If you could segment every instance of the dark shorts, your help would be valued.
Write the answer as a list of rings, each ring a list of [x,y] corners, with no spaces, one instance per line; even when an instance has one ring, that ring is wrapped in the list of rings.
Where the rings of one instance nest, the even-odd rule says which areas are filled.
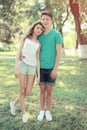
[[[40,84],[47,84],[51,86],[54,86],[56,78],[54,79],[50,78],[52,77],[50,76],[53,69],[42,69],[41,67],[40,72]]]

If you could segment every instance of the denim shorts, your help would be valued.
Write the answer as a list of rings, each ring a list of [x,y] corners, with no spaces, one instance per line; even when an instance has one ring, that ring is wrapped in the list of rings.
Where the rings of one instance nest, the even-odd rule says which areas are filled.
[[[36,67],[31,65],[26,64],[23,60],[20,60],[19,63],[19,70],[21,74],[22,74],[35,75],[36,73]]]
[[[54,79],[50,78],[52,77],[50,76],[53,69],[45,69],[41,68],[40,71],[40,84],[47,84],[51,86],[54,86],[55,84],[56,78]]]

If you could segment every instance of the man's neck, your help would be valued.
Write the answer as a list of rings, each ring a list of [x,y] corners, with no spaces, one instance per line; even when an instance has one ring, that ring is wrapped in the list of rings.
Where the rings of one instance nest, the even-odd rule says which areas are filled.
[[[46,28],[44,32],[46,34],[50,32],[52,28],[51,26],[50,28]]]

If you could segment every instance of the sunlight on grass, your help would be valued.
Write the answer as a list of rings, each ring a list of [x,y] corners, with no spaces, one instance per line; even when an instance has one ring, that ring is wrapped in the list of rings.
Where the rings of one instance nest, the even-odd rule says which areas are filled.
[[[72,105],[66,105],[64,106],[65,110],[75,110],[75,107]]]
[[[76,59],[72,61],[69,60],[71,59],[67,57],[66,56],[67,60],[62,59],[58,72],[59,76],[57,80],[56,84],[54,88],[53,103],[51,111],[53,118],[53,120],[48,123],[45,118],[43,121],[44,122],[40,122],[36,119],[39,112],[39,86],[35,85],[34,85],[32,93],[30,96],[26,98],[26,109],[29,119],[27,124],[23,124],[21,120],[21,116],[20,105],[17,106],[16,111],[16,116],[14,117],[10,114],[9,103],[11,101],[15,99],[18,94],[18,80],[14,77],[13,72],[14,74],[14,63],[15,59],[0,59],[0,130],[87,130],[87,63],[77,61]]]
[[[58,84],[60,87],[64,88],[68,87],[61,81],[59,81]]]
[[[34,115],[32,114],[31,116],[31,113],[28,113],[28,117],[30,120],[34,120],[36,117],[35,113]]]
[[[8,101],[5,99],[3,99],[0,101],[0,105],[2,105]],[[0,96],[2,96],[4,98],[6,97],[0,94]]]
[[[77,89],[72,87],[71,89],[68,85],[69,84],[65,85],[67,84],[63,84],[65,83],[61,81],[58,81],[58,84],[57,84],[59,88],[62,88],[62,91],[70,92],[74,93],[72,92],[78,92],[78,90]]]

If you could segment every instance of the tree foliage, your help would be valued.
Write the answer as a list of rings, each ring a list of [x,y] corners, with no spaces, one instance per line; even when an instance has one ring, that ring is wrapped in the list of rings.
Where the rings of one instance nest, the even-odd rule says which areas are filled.
[[[66,1],[68,1],[69,0],[64,1],[56,0],[21,0],[0,0],[0,27],[1,25],[0,32],[0,41],[5,42],[9,44],[13,42],[14,42],[15,38],[16,35],[20,35],[24,30],[27,26],[28,26],[33,22],[39,19],[40,19],[40,12],[44,10],[50,10],[53,14],[53,26],[62,33],[62,29],[64,24],[68,18],[70,12],[69,7],[69,6]],[[84,12],[81,8],[81,17],[79,18],[82,18],[82,24],[84,24],[86,19],[84,14],[85,10]],[[83,32],[84,34],[84,29]]]
[[[26,20],[25,19],[26,13],[25,15],[26,10],[25,12],[26,4],[26,2],[22,1],[21,3],[21,0],[15,0],[17,1],[13,0],[14,1],[10,0],[1,0],[0,5],[0,18],[1,16],[0,23],[1,28],[0,31],[0,41],[5,42],[9,44],[12,43],[13,39],[14,37],[15,39],[15,33],[19,31],[21,29],[21,25],[22,21]]]
[[[9,44],[9,43],[13,43],[12,42],[15,37],[15,34],[19,32],[21,32],[21,31],[24,26],[24,25],[28,25],[37,20],[40,19],[40,12],[46,9],[49,10],[51,10],[53,14],[54,18],[53,26],[57,29],[61,31],[62,33],[62,27],[67,16],[68,16],[67,13],[67,8],[65,2],[63,2],[59,0],[44,0],[40,1],[36,0],[22,0],[24,1],[18,0],[8,0],[4,1],[6,0],[1,0],[0,5],[0,17],[1,15],[0,24],[1,26],[0,33],[1,31],[0,36],[0,40]],[[66,15],[63,15],[64,14]]]
[[[14,0],[13,1],[9,0],[8,2],[8,0],[4,1],[6,0],[1,0],[0,3],[0,18],[1,16],[0,23],[0,27],[1,25],[0,31],[1,35],[0,36],[0,40],[5,42],[9,43],[11,39],[11,34],[12,36],[11,31],[13,20],[13,18],[14,14],[12,10],[14,7]]]
[[[71,9],[72,14],[73,14],[75,20],[75,24],[77,35],[77,43],[76,41],[77,45],[76,48],[78,48],[78,44],[83,44],[81,45],[86,44],[87,44],[87,40],[84,34],[83,32],[82,34],[82,29],[81,28],[82,22],[83,20],[81,16],[83,15],[84,17],[83,13],[83,11],[86,16],[86,10],[81,11],[83,10],[81,10],[82,6],[80,9],[81,3],[81,1],[79,1],[69,0],[69,4]],[[85,6],[85,2],[84,0],[84,4]]]

